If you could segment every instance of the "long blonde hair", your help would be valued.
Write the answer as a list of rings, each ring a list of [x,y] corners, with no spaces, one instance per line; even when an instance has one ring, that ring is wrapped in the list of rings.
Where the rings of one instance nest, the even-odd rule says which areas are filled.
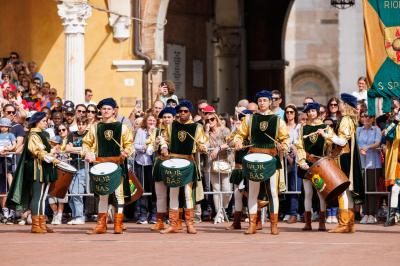
[[[342,113],[342,116],[348,116],[352,119],[353,123],[357,126],[359,119],[359,115],[357,109],[353,108],[353,107],[346,103],[342,103],[344,104],[344,109]]]

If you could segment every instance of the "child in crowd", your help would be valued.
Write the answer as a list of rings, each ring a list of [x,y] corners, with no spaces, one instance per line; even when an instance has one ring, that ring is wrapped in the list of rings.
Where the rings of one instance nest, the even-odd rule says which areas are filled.
[[[164,103],[164,106],[167,106],[167,102],[169,99],[173,99],[176,103],[176,104],[180,104],[179,103],[178,97],[174,94],[176,89],[175,86],[175,84],[171,81],[167,80],[160,83],[158,94],[156,98]]]
[[[0,199],[4,220],[3,218],[3,222],[9,224],[13,224],[13,221],[15,214],[14,210],[5,207],[6,200],[6,196],[5,196],[12,181],[12,155],[6,154],[13,151],[14,151],[16,147],[16,139],[14,135],[8,131],[11,127],[11,120],[7,118],[1,118],[0,121],[0,183]]]

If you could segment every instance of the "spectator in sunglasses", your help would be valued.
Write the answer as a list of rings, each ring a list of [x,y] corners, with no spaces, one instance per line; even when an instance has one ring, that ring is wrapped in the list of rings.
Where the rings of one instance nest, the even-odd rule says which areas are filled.
[[[11,82],[10,78],[10,74],[8,73],[3,73],[2,76],[3,81],[0,85],[0,88],[2,91],[3,98],[6,98],[9,91],[16,91],[16,86]]]
[[[88,120],[88,128],[93,124],[97,122],[97,117],[98,111],[97,106],[93,104],[89,104],[87,107],[87,111],[86,116]]]

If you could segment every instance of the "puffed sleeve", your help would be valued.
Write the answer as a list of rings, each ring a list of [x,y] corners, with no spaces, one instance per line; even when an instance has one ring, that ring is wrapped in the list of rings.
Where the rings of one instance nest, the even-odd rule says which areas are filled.
[[[124,150],[129,156],[132,155],[133,151],[133,136],[131,130],[124,124],[123,123],[122,128],[121,145]]]
[[[45,146],[42,141],[40,137],[36,134],[31,134],[28,143],[28,150],[36,157],[40,160],[46,160],[46,156],[50,155],[49,154],[45,149]]]
[[[298,165],[304,165],[302,164],[306,163],[306,153],[304,148],[303,135],[303,127],[302,125],[299,131],[298,137],[294,145],[295,145],[297,153],[297,161]]]
[[[288,129],[286,125],[285,121],[279,118],[278,127],[279,127],[278,130],[277,139],[282,145],[283,143],[283,147],[286,152],[289,150],[290,142],[290,137]]]
[[[193,149],[193,153],[195,153],[197,151],[205,152],[206,150],[206,146],[208,142],[209,138],[208,137],[205,133],[202,125],[198,124],[196,130],[195,137],[195,144]]]
[[[86,152],[90,152],[97,153],[96,137],[96,124],[93,125],[92,124],[88,131],[84,137],[82,141],[82,156],[84,156]]]
[[[248,138],[250,129],[250,123],[252,116],[250,115],[246,115],[239,126],[236,130],[234,135],[233,140],[235,142],[241,141],[242,142],[246,139]]]

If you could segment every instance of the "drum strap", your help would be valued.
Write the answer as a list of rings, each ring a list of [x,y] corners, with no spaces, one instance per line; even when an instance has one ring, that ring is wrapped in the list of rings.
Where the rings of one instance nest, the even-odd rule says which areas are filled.
[[[194,161],[194,159],[193,155],[187,155],[181,154],[171,153],[169,154],[171,158],[177,158],[186,159],[192,161]]]
[[[276,156],[277,155],[277,151],[276,148],[264,148],[250,147],[249,152],[250,153],[261,153],[268,154],[272,156]]]

